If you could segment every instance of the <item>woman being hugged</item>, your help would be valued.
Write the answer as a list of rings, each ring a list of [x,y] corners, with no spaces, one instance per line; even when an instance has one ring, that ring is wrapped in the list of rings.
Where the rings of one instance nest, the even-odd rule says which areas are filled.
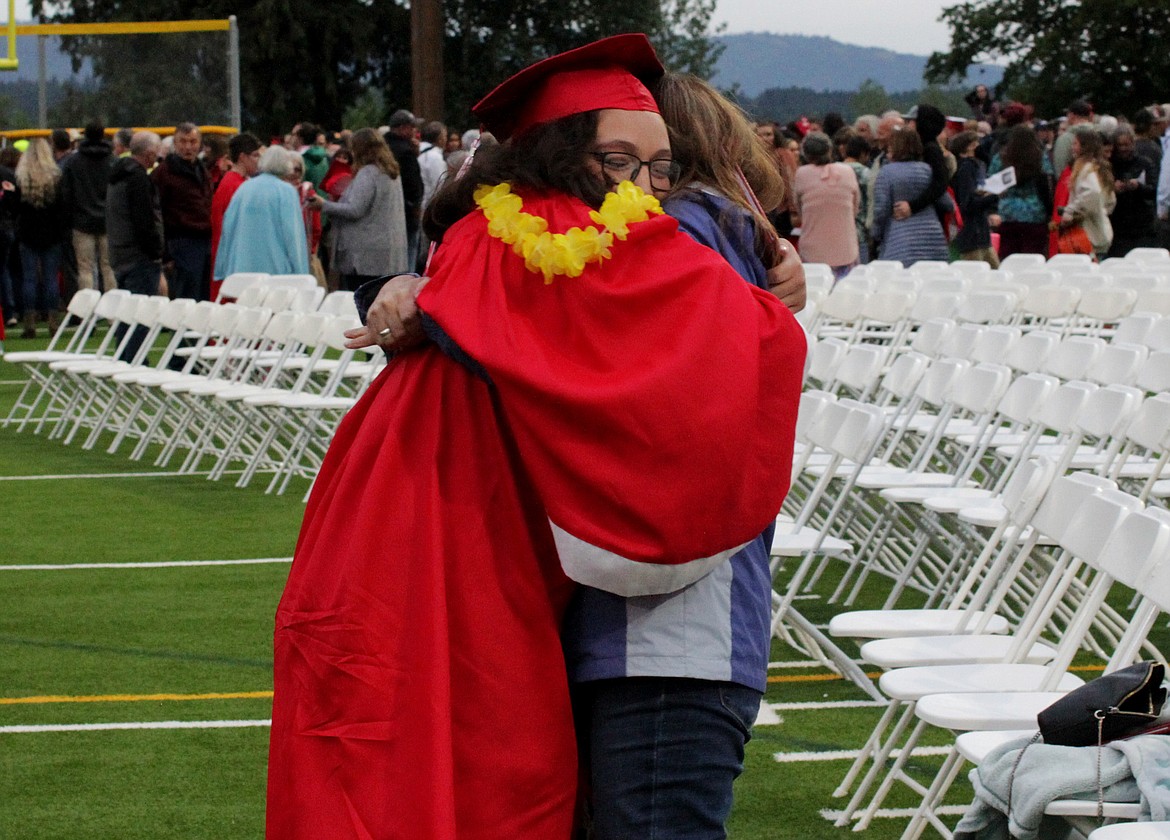
[[[596,840],[654,836],[654,826],[669,826],[673,837],[721,837],[731,807],[733,782],[742,770],[744,749],[764,691],[769,648],[772,588],[769,563],[770,525],[710,574],[672,593],[629,597],[589,586],[578,587],[567,613],[563,635],[589,797],[588,810]],[[777,236],[762,211],[782,200],[784,184],[745,116],[708,84],[691,75],[667,75],[659,82],[654,94],[669,131],[674,160],[679,172],[678,187],[667,194],[662,206],[691,238],[722,256],[748,285],[770,289],[797,309],[803,304],[802,270],[794,249]]]
[[[629,597],[677,591],[721,567],[772,523],[786,490],[805,345],[799,325],[773,295],[745,283],[718,255],[682,234],[649,192],[670,190],[676,172],[664,123],[646,87],[663,73],[645,36],[625,34],[548,59],[505,81],[475,107],[478,118],[503,143],[479,154],[463,178],[439,192],[428,210],[428,233],[439,243],[429,280],[395,277],[358,295],[369,306],[365,328],[352,332],[350,347],[379,343],[398,352],[340,426],[314,486],[276,624],[274,708],[269,773],[268,838],[411,837],[554,840],[570,836],[576,803],[576,748],[560,628],[575,582]]]

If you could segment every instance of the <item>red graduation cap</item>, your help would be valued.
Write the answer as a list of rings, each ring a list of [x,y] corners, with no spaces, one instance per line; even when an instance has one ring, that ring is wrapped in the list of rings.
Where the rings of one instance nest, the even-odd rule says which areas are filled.
[[[472,108],[484,128],[502,141],[538,124],[593,110],[610,109],[659,112],[657,106],[647,87],[663,75],[664,69],[646,35],[637,32],[610,37],[542,60],[522,70],[499,85]]]

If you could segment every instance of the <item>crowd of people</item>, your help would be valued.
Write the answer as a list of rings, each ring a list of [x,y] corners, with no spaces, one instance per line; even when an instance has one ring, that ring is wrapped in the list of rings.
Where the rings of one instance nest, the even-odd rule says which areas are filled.
[[[1036,118],[1033,107],[1021,102],[998,103],[982,84],[967,97],[972,113],[955,118],[924,102],[907,111],[861,116],[849,125],[836,113],[817,120],[803,117],[787,124],[756,122],[757,134],[771,150],[788,187],[788,198],[769,214],[778,230],[797,241],[804,260],[828,263],[839,278],[856,265],[876,259],[900,261],[907,266],[921,260],[981,259],[993,265],[1012,253],[1086,253],[1099,259],[1124,255],[1134,248],[1170,246],[1170,168],[1161,165],[1170,136],[1170,105],[1150,105],[1127,118],[1096,114],[1087,100],[1071,102],[1062,118],[1047,121]],[[989,177],[1001,174],[994,189],[985,189]]]
[[[420,224],[422,211],[480,132],[450,133],[444,123],[419,119],[401,109],[382,127],[330,133],[307,121],[266,144],[252,134],[204,135],[193,122],[179,123],[166,139],[150,131],[108,130],[95,119],[80,133],[57,129],[46,138],[17,141],[0,150],[0,300],[6,326],[22,325],[21,337],[34,338],[42,321],[55,332],[63,306],[78,288],[116,289],[204,300],[216,298],[221,280],[232,273],[312,274],[327,288],[354,289],[367,279],[426,267]]]

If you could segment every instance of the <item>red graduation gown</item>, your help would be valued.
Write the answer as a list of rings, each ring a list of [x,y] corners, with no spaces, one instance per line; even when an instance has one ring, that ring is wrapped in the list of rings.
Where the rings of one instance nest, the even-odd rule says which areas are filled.
[[[745,283],[721,258],[681,233],[667,216],[636,224],[604,263],[547,284],[503,243],[488,236],[483,216],[476,211],[449,231],[418,305],[491,379],[490,385],[432,345],[394,360],[341,424],[314,488],[275,625],[275,686],[268,789],[268,839],[556,840],[570,835],[576,791],[576,759],[567,684],[558,636],[560,616],[572,585],[561,571],[552,528],[640,568],[688,563],[747,542],[774,518],[787,489],[804,351],[801,328],[773,297]],[[546,218],[553,232],[590,224],[584,204],[561,196],[525,197],[525,211]]]

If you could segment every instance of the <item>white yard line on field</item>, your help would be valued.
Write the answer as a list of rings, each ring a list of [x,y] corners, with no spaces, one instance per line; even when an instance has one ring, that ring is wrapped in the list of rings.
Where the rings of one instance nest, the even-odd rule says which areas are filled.
[[[796,763],[851,760],[856,759],[859,754],[858,750],[836,750],[832,751],[780,752],[773,755],[774,760],[779,763]],[[938,747],[922,747],[914,749],[914,756],[944,756],[949,754],[951,747],[942,746]],[[891,757],[895,758],[901,754],[901,750],[896,749],[891,752]]]
[[[129,569],[243,565],[266,564],[287,564],[292,562],[292,557],[241,559],[233,560],[178,561],[71,564],[33,564],[0,566],[0,572],[15,571],[56,571],[102,569],[113,569],[120,570]]]
[[[873,816],[877,818],[912,818],[918,809],[912,808],[900,808],[898,809],[878,809]],[[965,814],[968,806],[958,805],[942,806],[934,809],[934,813],[943,816],[957,816]],[[837,810],[823,809],[818,813],[825,819],[834,823],[843,815],[845,811]],[[861,811],[854,815],[854,819],[860,819]]]
[[[194,471],[185,473],[177,471],[153,471],[146,472],[75,474],[26,475],[8,476],[0,476],[0,481],[30,481],[129,478],[169,477],[180,476],[207,476],[210,471]],[[237,474],[241,471],[225,470],[225,474]]]
[[[83,724],[27,725],[0,726],[0,734],[16,734],[87,731],[170,729],[208,729],[231,728],[266,727],[271,726],[271,720],[223,720],[219,721],[159,721]]]

